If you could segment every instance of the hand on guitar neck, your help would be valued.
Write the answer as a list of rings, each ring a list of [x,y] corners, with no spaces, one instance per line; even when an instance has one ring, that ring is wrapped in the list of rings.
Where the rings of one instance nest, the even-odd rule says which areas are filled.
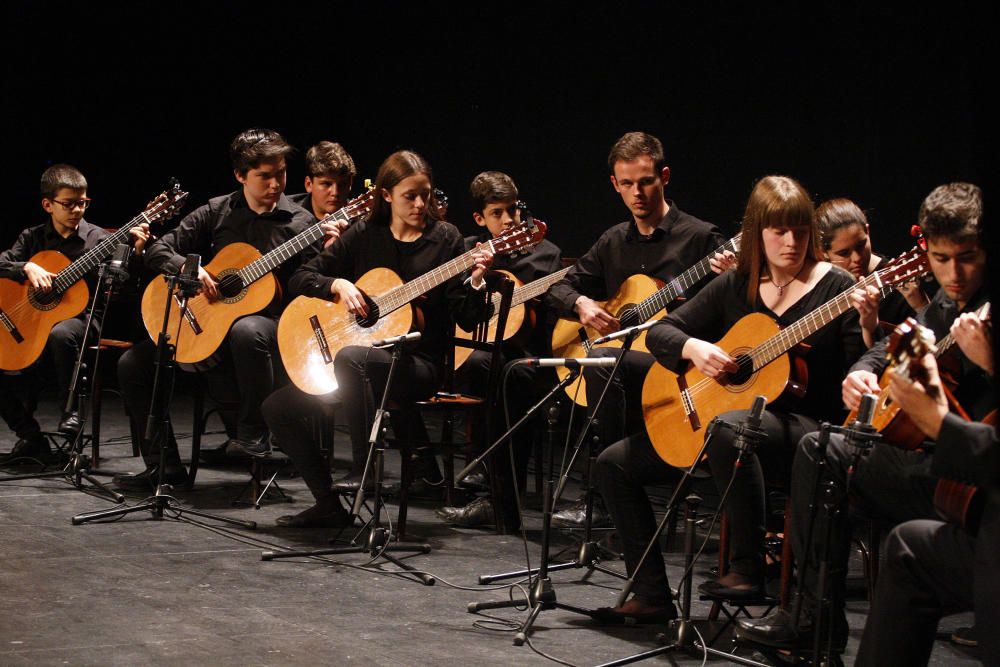
[[[991,376],[994,374],[994,363],[993,350],[990,338],[990,330],[988,324],[976,313],[962,313],[951,326],[950,333],[966,358]]]
[[[920,430],[929,438],[934,440],[938,438],[942,423],[949,410],[948,400],[942,387],[934,354],[929,352],[921,358],[912,360],[908,372],[909,378],[905,377],[892,368],[886,370],[889,380],[888,389],[890,397]]]

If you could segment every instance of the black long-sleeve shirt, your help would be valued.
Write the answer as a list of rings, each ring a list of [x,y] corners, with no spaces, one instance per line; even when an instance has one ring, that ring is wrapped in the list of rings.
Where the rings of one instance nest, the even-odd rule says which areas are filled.
[[[947,356],[955,355],[957,371],[954,378],[958,385],[954,396],[973,419],[981,419],[993,408],[993,396],[991,382],[988,374],[966,358],[956,344]],[[963,309],[959,310],[957,303],[948,297],[944,289],[939,289],[928,305],[916,318],[919,323],[932,330],[938,341],[947,336],[954,321],[961,313],[972,312],[981,307],[988,299],[989,287],[985,284],[973,296]],[[885,353],[890,339],[885,337],[869,350],[852,366],[851,371],[866,370],[880,376],[889,363]]]
[[[315,220],[312,214],[282,195],[273,211],[258,214],[249,207],[241,189],[230,194],[213,198],[184,217],[175,229],[164,235],[146,250],[146,264],[152,272],[176,273],[184,262],[186,254],[201,254],[203,265],[208,263],[222,248],[233,243],[248,243],[263,254],[307,229]],[[300,264],[319,251],[320,241],[312,247],[285,262],[274,271],[280,285],[284,285]]]
[[[833,266],[811,290],[778,317],[757,297],[752,305],[746,302],[749,277],[731,269],[709,283],[694,297],[669,314],[666,318],[647,332],[647,345],[659,362],[672,370],[681,371],[683,345],[692,337],[712,342],[719,340],[741,318],[751,313],[763,313],[773,318],[783,327],[789,326],[853,286],[855,282],[851,274]],[[804,339],[809,348],[805,356],[808,378],[806,395],[794,408],[795,412],[820,420],[838,421],[844,414],[841,397],[841,382],[847,370],[858,358],[864,349],[858,314],[853,308]]]
[[[605,231],[588,252],[583,255],[563,280],[551,287],[546,300],[563,317],[575,317],[574,304],[581,295],[597,300],[606,300],[612,297],[626,279],[635,274],[643,274],[668,282],[707,256],[727,240],[716,226],[683,212],[674,202],[668,200],[669,210],[652,234],[648,236],[641,235],[633,219],[618,224]],[[683,296],[689,298],[697,292],[700,286],[696,286]]]
[[[21,282],[25,280],[24,266],[38,252],[52,250],[60,252],[73,262],[90,250],[102,239],[109,235],[107,231],[84,220],[80,222],[76,231],[68,237],[62,237],[55,229],[52,223],[49,219],[44,223],[26,229],[21,232],[12,247],[0,253],[0,278],[7,278]]]
[[[331,299],[330,287],[335,279],[340,278],[355,282],[372,269],[380,267],[392,269],[405,283],[415,279],[465,252],[463,239],[458,229],[449,223],[428,219],[422,235],[416,241],[404,242],[395,239],[388,225],[359,221],[343,232],[340,238],[298,269],[289,280],[289,291],[292,296],[299,295]],[[484,314],[486,305],[483,294],[464,284],[465,275],[459,274],[429,291],[417,301],[423,315],[423,335],[414,351],[442,365],[454,322],[470,331]]]

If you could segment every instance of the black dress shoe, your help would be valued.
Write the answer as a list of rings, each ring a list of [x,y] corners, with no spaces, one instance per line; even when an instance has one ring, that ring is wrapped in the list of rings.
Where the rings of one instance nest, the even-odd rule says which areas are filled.
[[[361,484],[362,475],[351,473],[333,482],[332,489],[338,493],[356,493]],[[372,475],[369,475],[365,484],[365,491],[374,491],[374,480]]]
[[[249,441],[237,439],[233,439],[229,440],[226,450],[227,457],[249,457],[260,458],[270,456],[271,452],[270,444],[266,437],[259,440]]]
[[[62,413],[62,417],[57,427],[57,431],[65,435],[74,435],[80,430],[82,423],[78,411],[70,411]]]
[[[581,498],[571,506],[552,515],[552,527],[576,529],[584,527],[586,520],[586,501]],[[609,528],[614,526],[609,514],[604,506],[603,500],[598,497],[594,500],[591,528]]]
[[[52,453],[49,441],[44,435],[38,433],[19,439],[15,444],[9,453],[0,456],[0,464],[13,463],[20,460],[27,462],[31,460],[41,461],[43,463],[49,462],[52,457]]]
[[[737,620],[736,636],[741,640],[780,649],[793,649],[812,645],[815,629],[811,617],[804,613],[797,632],[794,626],[794,620],[791,614],[783,609],[776,609],[766,616],[759,618],[741,618]],[[848,628],[845,617],[841,616],[835,623],[831,647],[838,652],[843,652],[846,646]]]
[[[126,490],[147,491],[154,490],[159,480],[156,466],[150,466],[144,471],[137,473],[118,473],[112,479],[113,486]],[[179,486],[187,483],[188,477],[186,472],[182,466],[178,467],[166,466],[163,477],[163,483],[175,486]]]
[[[746,588],[742,587],[725,586],[717,580],[709,580],[701,583],[698,587],[699,592],[704,595],[712,598],[738,600],[751,599],[755,599],[763,597],[765,593],[764,586],[757,584]]]
[[[330,528],[343,528],[353,524],[353,516],[341,507],[330,510],[314,506],[297,514],[280,516],[276,521],[277,526],[303,528],[317,527]]]
[[[490,490],[488,477],[483,473],[479,472],[475,472],[468,475],[459,481],[458,485],[464,488],[477,491],[488,491]]]
[[[671,603],[665,606],[655,606],[638,603],[634,598],[622,606],[613,608],[609,607],[598,608],[591,613],[591,617],[605,625],[665,624],[677,618],[677,608]]]
[[[489,498],[479,497],[463,507],[446,507],[436,510],[436,514],[446,522],[452,525],[463,527],[492,526],[496,523],[492,503]]]

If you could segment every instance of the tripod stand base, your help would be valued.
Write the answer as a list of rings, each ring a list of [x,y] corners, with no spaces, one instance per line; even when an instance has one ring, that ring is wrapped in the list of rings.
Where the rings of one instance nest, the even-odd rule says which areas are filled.
[[[30,473],[0,477],[0,483],[4,482],[35,479],[53,479],[62,477],[69,484],[82,492],[106,499],[110,499],[118,503],[124,502],[125,497],[111,489],[91,475],[91,472],[87,466],[89,460],[82,456],[70,460],[63,469],[46,472]],[[83,480],[87,481],[93,488],[83,487]]]
[[[625,580],[627,576],[617,571],[600,565],[599,553],[603,550],[607,552],[606,548],[596,542],[585,542],[580,544],[576,558],[572,561],[547,566],[548,572],[577,568],[587,568],[590,572],[597,571]],[[540,568],[531,568],[511,572],[488,575],[481,575],[478,579],[479,585],[486,585],[498,581],[515,578],[534,577],[538,572]]]
[[[152,520],[163,520],[165,510],[169,510],[178,516],[169,518],[178,518],[183,515],[187,514],[249,529],[255,529],[257,526],[256,522],[233,519],[182,507],[175,498],[167,494],[167,489],[161,485],[155,495],[137,505],[83,513],[74,516],[71,520],[72,525],[78,525],[103,519],[115,518],[147,510],[152,513]]]

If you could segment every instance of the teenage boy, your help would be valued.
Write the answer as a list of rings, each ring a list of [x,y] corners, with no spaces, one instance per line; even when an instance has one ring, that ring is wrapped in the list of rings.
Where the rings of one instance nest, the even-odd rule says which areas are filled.
[[[41,206],[49,217],[45,223],[23,230],[11,248],[0,254],[0,277],[28,283],[36,290],[49,291],[56,275],[30,260],[34,255],[45,250],[58,251],[74,262],[109,234],[105,230],[86,221],[83,216],[91,201],[87,196],[88,184],[83,174],[76,168],[65,164],[56,164],[45,170],[41,178]],[[33,416],[39,392],[35,370],[31,369],[21,375],[25,382],[17,383],[12,375],[0,374],[0,412],[10,428],[19,438],[7,459],[45,456],[50,452],[48,440],[41,434],[39,425]],[[61,404],[65,405],[77,355],[84,336],[85,314],[63,321],[52,327],[45,351],[51,355],[56,372]],[[71,410],[62,414],[57,430],[66,434],[74,434],[81,426],[78,412]],[[149,236],[147,222],[129,230],[137,253],[141,253]]]
[[[305,177],[305,192],[288,196],[289,200],[311,212],[318,221],[344,207],[348,201],[356,173],[355,161],[339,143],[322,141],[308,149],[305,158],[307,175]]]

